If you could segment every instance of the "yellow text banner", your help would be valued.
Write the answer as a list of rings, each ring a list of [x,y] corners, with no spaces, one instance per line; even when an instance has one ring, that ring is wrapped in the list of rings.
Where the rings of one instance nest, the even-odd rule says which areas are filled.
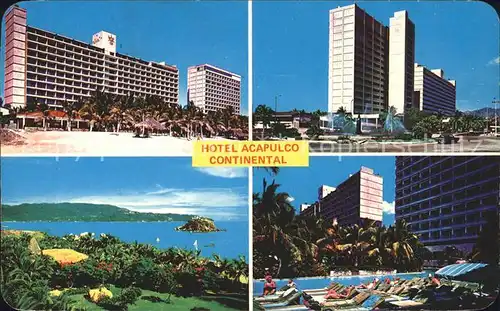
[[[309,149],[307,141],[236,141],[214,140],[207,140],[203,141],[195,141],[192,158],[192,165],[195,167],[212,167],[216,166],[229,167],[245,167],[254,166],[258,167],[281,166],[299,167],[309,165]]]

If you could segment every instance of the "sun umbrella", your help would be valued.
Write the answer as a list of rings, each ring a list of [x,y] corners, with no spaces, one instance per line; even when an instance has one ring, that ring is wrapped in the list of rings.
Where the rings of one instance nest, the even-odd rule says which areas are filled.
[[[435,272],[435,276],[443,278],[453,280],[458,280],[470,282],[483,283],[494,278],[498,278],[498,267],[491,265],[483,263],[465,263],[461,264],[454,264],[446,266],[442,268]]]

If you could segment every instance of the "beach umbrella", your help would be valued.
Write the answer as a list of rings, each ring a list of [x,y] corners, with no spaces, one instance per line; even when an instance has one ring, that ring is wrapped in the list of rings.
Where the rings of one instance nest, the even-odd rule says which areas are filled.
[[[483,283],[489,280],[494,279],[498,279],[499,275],[499,271],[497,267],[493,265],[482,263],[464,263],[460,264],[454,264],[446,266],[442,268],[435,272],[435,276],[442,278],[453,280],[470,282]]]

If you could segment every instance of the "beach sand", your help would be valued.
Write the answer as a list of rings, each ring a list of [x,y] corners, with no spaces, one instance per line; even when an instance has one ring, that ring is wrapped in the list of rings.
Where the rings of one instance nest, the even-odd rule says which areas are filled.
[[[192,147],[194,139],[190,141],[184,138],[179,138],[167,136],[152,136],[149,138],[133,138],[134,134],[125,132],[117,134],[109,132],[74,132],[50,131],[24,132],[22,131],[18,133],[26,138],[24,145],[12,145],[2,144],[1,149],[2,155],[44,155],[51,154],[93,156],[191,156],[192,152]]]

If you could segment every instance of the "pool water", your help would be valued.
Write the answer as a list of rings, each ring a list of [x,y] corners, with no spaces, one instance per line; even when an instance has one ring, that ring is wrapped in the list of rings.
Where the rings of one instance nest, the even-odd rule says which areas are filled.
[[[324,277],[311,277],[294,279],[298,289],[302,290],[313,289],[318,289],[327,287],[332,282],[336,282],[346,286],[353,285],[358,285],[362,283],[367,283],[376,278],[383,280],[386,278],[393,280],[394,278],[407,279],[412,279],[418,277],[427,277],[428,275],[433,273],[433,271],[422,271],[424,272],[410,273],[399,273],[388,275],[377,275],[355,276]],[[255,280],[253,283],[253,292],[254,296],[258,296],[262,295],[264,283],[264,280]],[[287,284],[289,279],[275,279],[276,284],[278,289]]]

